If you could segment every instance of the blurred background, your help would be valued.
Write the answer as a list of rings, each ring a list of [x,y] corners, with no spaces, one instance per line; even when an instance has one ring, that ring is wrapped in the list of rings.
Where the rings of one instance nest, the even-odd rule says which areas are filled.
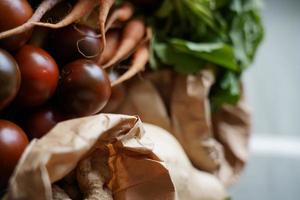
[[[231,188],[232,200],[292,200],[299,199],[300,193],[300,108],[299,104],[300,96],[300,39],[299,35],[300,31],[300,0],[264,0],[263,18],[266,32],[264,41],[259,50],[254,64],[245,74],[244,79],[245,79],[248,101],[252,110],[253,117],[252,121],[253,125],[253,133],[250,145],[250,160],[241,178],[240,183]]]

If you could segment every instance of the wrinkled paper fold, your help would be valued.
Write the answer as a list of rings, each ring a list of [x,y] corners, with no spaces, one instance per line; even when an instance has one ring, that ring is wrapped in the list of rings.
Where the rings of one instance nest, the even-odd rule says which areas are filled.
[[[60,123],[41,139],[32,141],[23,154],[10,181],[9,188],[6,199],[15,199],[48,200],[52,199],[51,184],[63,178],[75,168],[80,160],[87,156],[96,149],[105,146],[110,149],[109,164],[111,172],[111,178],[107,182],[108,187],[112,192],[113,198],[117,200],[160,199],[173,200],[175,197],[175,189],[168,170],[162,163],[162,162],[152,151],[148,146],[140,141],[144,133],[141,121],[137,117],[131,116],[107,114],[100,114],[100,115],[72,120],[67,121]]]
[[[212,113],[210,109],[209,96],[210,89],[215,80],[213,70],[205,69],[194,75],[180,75],[169,70],[161,70],[157,72],[148,72],[139,77],[132,80],[127,84],[127,96],[123,104],[118,108],[117,113],[121,113],[140,116],[143,122],[151,123],[161,127],[169,131],[176,137],[183,147],[194,166],[199,169],[215,175],[223,184],[227,186],[236,182],[247,160],[248,154],[248,141],[250,133],[250,113],[243,99],[235,106],[227,105],[223,106],[218,112]]]

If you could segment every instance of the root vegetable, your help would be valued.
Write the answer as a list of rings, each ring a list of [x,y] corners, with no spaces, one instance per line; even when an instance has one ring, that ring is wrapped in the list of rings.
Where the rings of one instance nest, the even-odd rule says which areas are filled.
[[[105,49],[106,44],[105,29],[105,25],[109,12],[110,8],[111,8],[115,1],[116,0],[99,0],[99,20],[100,32],[103,46]]]
[[[0,32],[9,30],[19,26],[23,24],[30,19],[33,13],[32,7],[30,5],[27,1],[28,0],[19,0],[15,1],[9,0],[1,0],[0,3]],[[0,41],[0,45],[6,49],[6,50],[13,51],[19,48],[24,45],[31,35],[31,31],[27,31],[17,35],[3,39]]]
[[[133,55],[132,64],[128,71],[127,71],[121,76],[116,80],[112,82],[112,86],[115,86],[119,84],[124,81],[129,79],[139,72],[143,70],[148,61],[149,57],[149,54],[148,45],[144,44],[145,45],[140,46]]]
[[[33,22],[31,23],[37,26],[40,26],[57,29],[58,28],[64,27],[73,23],[81,18],[89,12],[97,5],[96,0],[78,0],[71,12],[63,19],[59,22],[55,24],[49,23],[37,22]]]
[[[112,31],[107,32],[106,40],[107,44],[103,51],[99,60],[98,63],[99,64],[101,65],[109,61],[114,55],[117,50],[119,45],[120,35],[119,31],[114,30]]]
[[[113,23],[117,21],[124,22],[130,19],[130,17],[132,17],[134,9],[132,5],[128,3],[124,3],[122,6],[113,11],[106,24],[106,28],[105,26],[106,31],[109,30]]]
[[[30,19],[25,23],[20,26],[17,27],[0,33],[0,39],[6,38],[10,36],[16,35],[27,31],[33,28],[34,26],[33,22],[37,22],[41,20],[45,13],[51,9],[57,4],[63,0],[44,0],[39,6],[34,13]]]
[[[123,31],[122,37],[118,50],[115,54],[115,55],[108,63],[104,64],[103,68],[106,68],[118,62],[123,59],[130,54],[130,52],[134,50],[134,49],[140,42],[143,38],[145,34],[145,26],[141,19],[133,19],[127,24]]]

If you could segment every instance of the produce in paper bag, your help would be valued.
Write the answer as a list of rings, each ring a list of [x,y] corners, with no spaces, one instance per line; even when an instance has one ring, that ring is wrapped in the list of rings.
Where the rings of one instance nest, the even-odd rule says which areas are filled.
[[[107,199],[123,200],[146,199],[152,200],[159,199],[173,200],[175,195],[175,189],[168,171],[164,166],[163,163],[141,139],[144,133],[141,121],[136,117],[120,115],[110,115],[100,114],[100,115],[67,121],[60,123],[56,126],[45,136],[38,140],[33,140],[27,148],[21,158],[11,179],[8,191],[6,195],[5,199],[14,199],[49,200],[53,197],[71,195],[59,188],[61,179],[69,177],[74,169],[77,174],[77,179],[79,187],[84,198],[90,199],[94,196],[100,197],[105,195]],[[83,184],[82,180],[86,182],[90,184]],[[53,183],[57,185],[52,188]],[[97,183],[92,183],[97,179]]]
[[[5,199],[91,199],[112,200],[125,199],[135,200],[143,199],[186,200],[224,200],[227,196],[226,191],[217,179],[208,173],[202,172],[194,168],[185,154],[181,146],[171,134],[161,128],[148,124],[143,125],[138,118],[123,115],[101,114],[96,116],[67,121],[59,124],[41,139],[32,141],[23,155],[10,182],[10,186]],[[77,187],[78,191],[74,191]]]

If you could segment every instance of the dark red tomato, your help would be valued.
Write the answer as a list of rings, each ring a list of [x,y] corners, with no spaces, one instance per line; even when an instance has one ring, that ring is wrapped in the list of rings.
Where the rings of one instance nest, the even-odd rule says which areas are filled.
[[[101,44],[100,40],[97,36],[97,33],[91,28],[87,26],[81,25],[73,25],[68,26],[61,29],[56,30],[52,37],[50,45],[54,55],[57,60],[64,64],[73,61],[77,59],[83,58],[90,59],[96,61],[101,51]]]
[[[63,116],[56,110],[54,108],[48,107],[39,110],[33,113],[28,117],[27,118],[25,125],[25,129],[27,134],[28,134],[33,138],[40,138],[43,136],[50,130],[59,122],[63,120]]]
[[[61,109],[67,113],[78,117],[91,115],[97,113],[105,106],[109,99],[111,92],[111,88],[109,79],[107,74],[102,68],[92,61],[83,59],[79,59],[65,66],[62,70],[62,78],[60,86],[58,92],[58,97]]]
[[[1,173],[0,178],[0,186],[2,187],[6,184],[16,165],[24,150],[28,144],[28,139],[26,135],[21,128],[14,124],[14,123],[4,120],[0,120],[0,169]]]
[[[25,45],[16,54],[15,58],[18,63],[21,74],[21,78],[22,80],[20,90],[17,96],[17,102],[20,106],[25,107],[29,107],[38,106],[42,104],[48,100],[52,96],[55,91],[58,81],[59,76],[59,72],[58,67],[55,61],[47,52],[40,48],[29,45]]]
[[[0,3],[0,32],[8,30],[16,27],[21,25],[27,21],[32,16],[33,12],[33,11],[30,5],[27,1],[28,0],[1,0]],[[15,50],[19,48],[24,45],[31,35],[31,31],[28,31],[23,33],[13,36],[0,40],[1,45],[6,49],[11,50]]]
[[[123,102],[125,98],[125,88],[123,84],[120,84],[113,87],[112,88],[111,94],[110,98],[108,102],[102,111],[102,112],[107,113],[112,113],[116,111],[120,106]],[[110,72],[109,75],[110,81],[112,82],[116,80],[119,76],[116,72]]]
[[[15,60],[9,53],[2,49],[0,49],[0,110],[1,110],[7,106],[14,98],[19,90],[20,84],[21,79],[19,68],[16,61]]]

